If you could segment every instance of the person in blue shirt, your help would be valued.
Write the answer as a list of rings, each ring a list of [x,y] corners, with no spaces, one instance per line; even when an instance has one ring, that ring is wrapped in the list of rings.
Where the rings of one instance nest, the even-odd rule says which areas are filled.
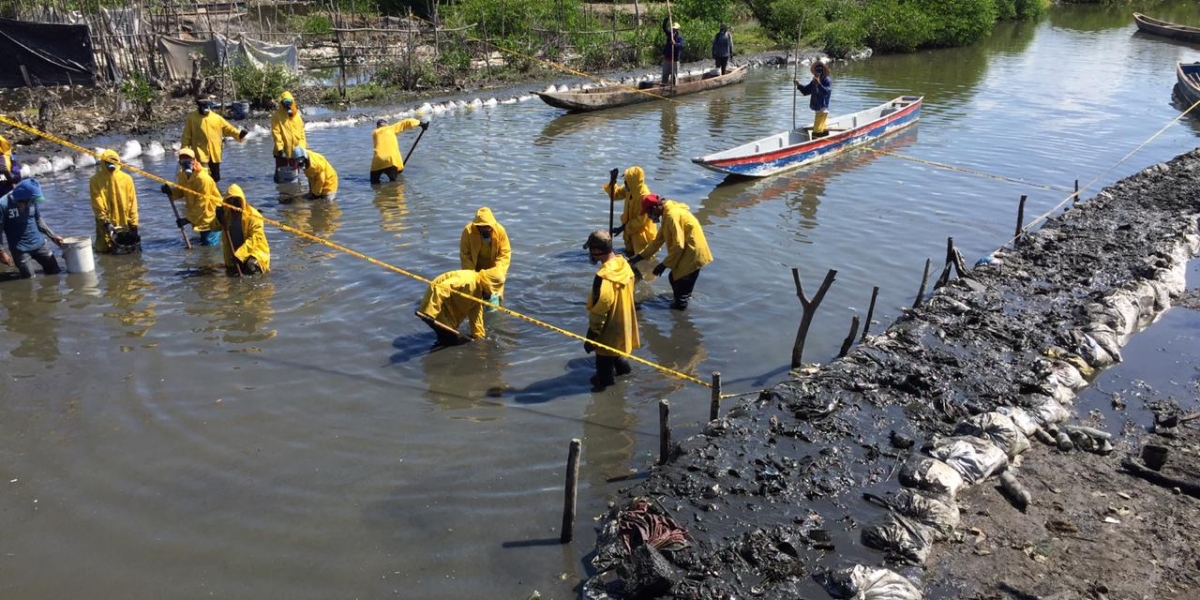
[[[46,246],[46,237],[61,247],[64,240],[52,232],[42,219],[37,206],[44,200],[40,186],[35,179],[23,179],[7,194],[0,198],[0,228],[12,256],[0,249],[0,262],[9,265],[15,264],[19,269],[21,278],[30,278],[34,273],[28,261],[29,257],[41,265],[46,275],[59,274],[62,270],[56,258]]]
[[[815,113],[812,129],[812,138],[828,136],[828,132],[826,127],[829,111],[832,84],[829,69],[827,65],[818,60],[813,62],[810,68],[813,78],[809,83],[801,85],[798,80],[794,80],[797,89],[805,96],[811,96],[810,107]]]
[[[666,86],[677,77],[677,65],[682,56],[684,48],[684,39],[680,31],[680,25],[676,22],[672,23],[669,18],[665,17],[662,23],[662,29],[667,37],[663,47],[662,72],[661,85]]]

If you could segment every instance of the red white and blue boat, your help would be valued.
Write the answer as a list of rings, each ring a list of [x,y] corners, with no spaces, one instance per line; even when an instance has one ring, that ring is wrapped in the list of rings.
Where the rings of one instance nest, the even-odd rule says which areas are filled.
[[[871,109],[832,118],[827,122],[828,136],[813,138],[810,126],[774,135],[727,150],[692,159],[693,162],[707,169],[727,174],[749,177],[765,177],[813,163],[870,142],[915,124],[919,118],[923,96],[901,96]]]

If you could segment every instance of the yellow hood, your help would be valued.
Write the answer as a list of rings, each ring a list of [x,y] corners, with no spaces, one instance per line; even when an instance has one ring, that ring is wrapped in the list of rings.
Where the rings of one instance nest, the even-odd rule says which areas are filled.
[[[481,207],[477,212],[474,219],[471,224],[473,227],[482,226],[486,226],[490,227],[494,230],[499,229],[503,229],[496,220],[490,208],[486,207]]]
[[[245,195],[238,184],[231,184],[226,191],[225,198],[237,197],[243,201],[243,206],[248,206]]]
[[[617,285],[631,285],[635,282],[635,278],[633,270],[628,261],[619,256],[605,262],[597,273],[598,276]]]
[[[12,144],[7,139],[0,135],[0,154],[6,155],[11,153],[12,148]]]
[[[641,189],[645,182],[645,175],[643,169],[638,166],[631,166],[625,171],[624,175],[625,185],[632,190],[637,191]]]
[[[120,171],[121,168],[119,155],[113,149],[106,149],[101,154],[101,164],[98,165],[103,172],[108,170],[104,169],[102,163],[109,162],[117,165],[113,172]]]

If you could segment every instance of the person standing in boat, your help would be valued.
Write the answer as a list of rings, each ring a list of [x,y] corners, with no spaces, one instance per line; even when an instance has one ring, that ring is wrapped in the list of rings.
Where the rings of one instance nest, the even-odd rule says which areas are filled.
[[[812,128],[812,138],[828,136],[827,125],[832,87],[829,68],[826,64],[819,60],[815,60],[809,68],[814,78],[808,83],[803,85],[797,80],[793,80],[797,88],[804,96],[810,96],[810,109],[814,111],[814,122]]]
[[[677,65],[682,55],[684,47],[684,39],[680,31],[680,26],[678,22],[672,23],[669,16],[662,21],[662,29],[667,38],[663,48],[663,55],[661,85],[666,86],[677,79]]]
[[[715,62],[716,68],[719,69],[721,75],[725,75],[728,71],[728,64],[733,55],[734,50],[734,46],[732,38],[732,33],[727,24],[721,24],[719,31],[715,36],[712,45],[712,57]]]

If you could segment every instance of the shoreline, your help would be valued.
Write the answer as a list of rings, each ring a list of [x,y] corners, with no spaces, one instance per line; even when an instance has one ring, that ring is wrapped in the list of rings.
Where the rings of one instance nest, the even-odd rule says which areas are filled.
[[[1163,472],[1195,480],[1194,458],[1200,450],[1200,429],[1175,426],[1169,438],[1155,425],[1196,407],[1163,402],[1125,408],[1110,422],[1080,410],[1094,371],[1121,359],[1120,348],[1177,302],[1195,308],[1195,292],[1186,294],[1185,273],[1200,251],[1200,149],[1117,182],[1046,222],[1017,246],[1003,248],[839,360],[803,372],[753,400],[726,407],[696,435],[673,446],[669,463],[653,468],[645,481],[620,491],[614,507],[600,519],[594,574],[584,585],[584,598],[679,597],[714,599],[732,597],[813,597],[823,587],[833,594],[849,574],[879,576],[899,590],[892,598],[949,597],[1141,598],[1149,581],[1170,582],[1176,598],[1192,598],[1200,588],[1200,563],[1193,562],[1200,533],[1188,525],[1200,519],[1200,501],[1127,475],[1122,460],[1137,462],[1144,440],[1171,445],[1177,462]],[[1090,452],[1028,439],[1024,448],[999,448],[1009,455],[972,478],[960,471],[952,485],[928,480],[918,468],[976,418],[1015,409],[1038,419],[1033,429],[1066,432],[1083,425],[1111,438],[1110,447],[1071,437]],[[673,534],[686,533],[691,546],[651,551],[634,539],[630,554],[620,531],[635,519],[634,500],[654,498],[650,513],[669,518]],[[860,494],[897,499],[904,486],[923,485],[924,493],[953,510],[938,526],[868,504]],[[1007,468],[1032,496],[1023,512],[996,492],[998,474]],[[978,468],[972,459],[945,457],[949,464]],[[1149,419],[1151,433],[1128,424]]]

